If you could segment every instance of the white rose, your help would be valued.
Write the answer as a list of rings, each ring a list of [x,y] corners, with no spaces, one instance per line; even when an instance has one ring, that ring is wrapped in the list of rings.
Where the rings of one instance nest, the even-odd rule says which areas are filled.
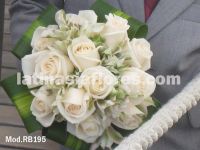
[[[32,102],[31,107],[32,114],[35,116],[37,121],[41,123],[41,125],[45,127],[49,127],[53,122],[55,118],[56,114],[57,114],[52,105],[55,100],[56,100],[56,96],[57,92],[55,89],[54,91],[44,86],[37,91],[38,92],[32,93],[35,97]]]
[[[131,58],[132,56],[133,66],[141,69],[145,71],[149,69],[150,69],[151,65],[151,59],[153,55],[152,50],[151,52],[150,44],[147,40],[143,39],[144,38],[138,39],[134,38],[131,42],[128,43],[125,49],[127,49],[130,53]]]
[[[46,77],[54,78],[52,79],[60,78],[64,78],[68,75],[73,72],[73,66],[68,57],[61,52],[59,51],[53,50],[49,50],[51,51],[44,51],[31,54],[26,56],[22,58],[22,68],[24,75],[34,76],[35,77],[41,80],[49,79]]]
[[[81,75],[79,81],[79,86],[84,88],[93,98],[98,99],[103,99],[107,97],[112,90],[116,84],[117,83],[117,79],[109,70],[104,67],[100,66],[96,66],[98,67],[94,67],[86,69]]]
[[[139,69],[135,68],[130,68],[128,71],[124,72],[121,78],[121,85],[123,89],[127,92],[127,94],[133,97],[137,97],[146,98],[150,96],[154,91],[156,87],[156,85],[155,78],[151,75]]]
[[[128,38],[127,31],[128,30],[130,26],[129,27],[128,22],[127,20],[120,17],[112,14],[110,13],[111,14],[107,15],[106,16],[107,21],[104,28],[102,32],[102,35],[105,39],[107,45],[111,48],[116,48],[119,44],[123,42]]]
[[[68,54],[70,58],[70,59],[77,68],[81,71],[85,70],[85,69],[90,67],[97,66],[99,63],[100,65],[100,56],[98,52],[98,48],[96,48],[94,43],[89,39],[87,37],[81,36],[83,37],[79,37],[73,40],[71,45],[68,49]]]
[[[54,34],[55,30],[59,29],[57,25],[49,25],[48,27],[44,27],[40,26],[35,30],[32,38],[31,45],[33,49],[33,52],[36,52],[45,50],[49,50],[49,48],[48,47],[53,45],[56,41],[56,39],[54,38],[48,37],[53,34]]]
[[[95,114],[93,114],[93,115],[89,117],[85,120],[80,123],[75,125],[69,124],[68,123],[67,128],[68,132],[75,136],[76,136],[84,141],[88,143],[94,143],[97,139],[99,137],[103,134],[104,130],[105,129],[103,125],[103,121],[101,119],[99,115]]]
[[[116,104],[118,105],[112,106],[110,107],[111,113],[111,120],[113,124],[120,128],[128,130],[132,130],[138,128],[143,121],[143,119],[145,116],[146,115],[135,106],[134,100],[131,100],[127,98],[120,104]]]
[[[79,123],[84,120],[89,116],[95,111],[94,103],[90,101],[92,100],[91,99],[87,93],[82,89],[72,88],[68,88],[70,89],[62,89],[57,97],[57,107],[61,115],[69,122],[74,124],[75,123]]]

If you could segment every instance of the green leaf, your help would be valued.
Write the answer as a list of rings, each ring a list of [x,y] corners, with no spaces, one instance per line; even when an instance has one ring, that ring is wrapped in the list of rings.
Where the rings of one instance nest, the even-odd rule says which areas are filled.
[[[48,128],[44,128],[43,131],[43,135],[50,139],[55,141],[63,145],[68,148],[72,149],[73,150],[89,150],[90,144],[86,143],[83,141],[74,136],[66,131],[66,127],[67,123],[65,122],[60,123],[56,122],[52,125],[52,126]]]
[[[92,5],[91,9],[95,11],[98,17],[98,21],[103,22],[105,22],[106,21],[105,16],[106,15],[110,13],[112,13],[119,16],[124,18],[127,19],[130,26],[129,30],[128,31],[129,38],[132,39],[133,37],[137,38],[146,37],[146,36],[148,32],[148,28],[146,24],[141,22],[138,20],[137,20],[123,12],[113,7],[107,3],[103,0],[98,0]]]
[[[17,85],[17,75],[12,75],[14,76],[9,77],[6,79],[2,81],[1,80],[1,85],[4,89],[9,97],[15,105],[17,109],[19,114],[21,117],[26,128],[29,134],[37,130],[42,129],[42,126],[37,122],[35,117],[33,116],[31,110],[30,112],[30,108],[33,98],[32,94],[30,93],[28,87],[24,85]]]
[[[57,13],[57,8],[53,5],[49,5],[41,14],[38,18],[34,21],[33,22],[28,29],[23,35],[19,41],[18,41],[16,45],[12,51],[12,52],[16,57],[20,59],[26,55],[31,53],[32,49],[31,46],[31,42],[33,34],[36,28],[40,26],[47,26],[53,24],[55,24],[55,16],[54,18],[56,11]]]
[[[99,35],[97,36],[91,37],[91,39],[95,44],[96,48],[97,47],[103,44],[105,40],[100,36]]]

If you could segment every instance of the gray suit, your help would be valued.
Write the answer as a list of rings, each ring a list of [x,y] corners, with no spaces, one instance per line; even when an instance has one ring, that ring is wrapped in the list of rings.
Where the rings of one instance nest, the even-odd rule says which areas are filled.
[[[152,15],[147,22],[149,29],[148,39],[151,43],[154,54],[152,61],[152,68],[150,72],[155,75],[160,75],[177,74],[181,76],[181,85],[177,86],[170,85],[159,86],[156,91],[155,96],[164,104],[168,99],[172,97],[180,91],[194,76],[200,72],[200,0],[160,0]],[[163,137],[156,143],[152,146],[151,150],[200,150],[200,104],[194,108],[186,115]],[[21,0],[13,0],[11,11],[12,20],[11,27],[13,39],[13,43],[15,43],[25,29],[44,7],[51,2],[60,8],[64,7],[68,12],[76,12],[81,9],[86,9],[96,0],[66,0],[65,5],[62,0]],[[115,7],[119,8],[138,19],[144,22],[144,4],[143,0],[106,0]]]

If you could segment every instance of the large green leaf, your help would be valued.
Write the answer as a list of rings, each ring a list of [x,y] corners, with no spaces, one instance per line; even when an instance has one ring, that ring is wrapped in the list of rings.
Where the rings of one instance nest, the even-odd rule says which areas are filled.
[[[66,129],[67,123],[65,122],[59,123],[55,122],[52,126],[48,128],[44,128],[43,131],[43,135],[44,135],[48,138],[57,142],[63,145],[68,148],[72,149],[73,150],[89,150],[90,144],[86,143],[83,141],[74,136],[66,131]]]
[[[32,114],[30,110],[31,102],[32,104],[33,97],[26,85],[18,85],[17,82],[17,75],[14,75],[10,77],[2,81],[1,80],[1,84],[4,89],[9,97],[15,105],[20,115],[27,130],[30,133],[43,128],[42,127],[38,122],[37,122],[35,117]]]
[[[98,21],[103,22],[105,22],[105,15],[112,13],[122,17],[128,20],[130,27],[128,31],[129,38],[132,39],[133,37],[138,38],[146,37],[146,36],[148,32],[148,28],[146,24],[141,22],[138,20],[137,20],[123,12],[115,8],[107,3],[103,0],[98,0],[92,5],[91,9],[93,9],[96,13],[98,17]]]
[[[20,59],[26,55],[31,53],[32,49],[31,46],[31,42],[33,34],[36,28],[40,26],[47,26],[53,24],[55,24],[55,17],[54,17],[57,10],[57,8],[53,5],[49,5],[41,14],[36,20],[32,22],[32,23],[26,32],[25,32],[12,51],[12,52],[16,57]]]

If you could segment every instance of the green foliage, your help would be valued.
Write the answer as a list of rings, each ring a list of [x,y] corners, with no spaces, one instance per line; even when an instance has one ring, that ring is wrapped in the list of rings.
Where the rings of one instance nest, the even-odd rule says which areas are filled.
[[[33,98],[33,97],[26,85],[18,85],[17,82],[17,75],[14,75],[10,77],[2,81],[1,80],[1,85],[4,89],[9,97],[15,105],[19,113],[28,132],[29,133],[31,133],[37,130],[42,129],[42,126],[37,122],[35,117],[33,116],[31,111],[30,108]]]
[[[100,35],[96,35],[96,36],[90,38],[95,44],[96,47],[103,46],[105,41]]]
[[[84,142],[76,137],[72,135],[66,131],[67,123],[65,122],[60,122],[62,123],[55,122],[52,126],[48,128],[44,128],[42,134],[48,138],[57,142],[63,145],[68,148],[69,148],[73,150],[89,150],[90,144]]]
[[[108,97],[108,99],[112,99],[110,100],[117,102],[115,103],[119,103],[123,102],[128,95],[118,84],[111,92]]]

